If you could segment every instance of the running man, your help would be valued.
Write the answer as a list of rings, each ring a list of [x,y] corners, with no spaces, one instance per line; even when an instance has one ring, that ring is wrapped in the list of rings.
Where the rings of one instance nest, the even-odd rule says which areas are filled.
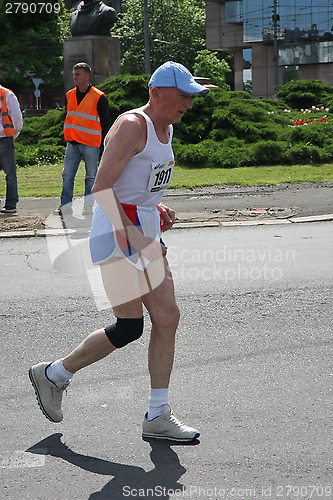
[[[93,216],[90,238],[90,247],[92,262],[100,266],[103,283],[116,319],[114,324],[94,331],[68,355],[53,362],[42,362],[30,368],[29,375],[35,390],[39,406],[46,417],[53,422],[60,422],[63,418],[61,406],[63,392],[68,386],[75,373],[139,338],[143,332],[143,307],[147,310],[151,320],[151,333],[148,354],[148,363],[151,386],[147,412],[144,417],[142,427],[142,437],[187,442],[199,437],[199,431],[183,423],[175,417],[170,408],[168,391],[174,356],[175,336],[179,320],[179,311],[175,297],[173,280],[166,256],[167,249],[161,238],[161,233],[172,227],[175,220],[175,212],[161,203],[164,192],[171,180],[174,158],[171,143],[174,123],[180,122],[186,111],[192,107],[192,94],[208,94],[208,89],[196,82],[190,72],[181,64],[169,61],[158,68],[149,81],[149,101],[142,107],[122,114],[115,122],[107,134],[104,152],[92,192],[98,204]]]

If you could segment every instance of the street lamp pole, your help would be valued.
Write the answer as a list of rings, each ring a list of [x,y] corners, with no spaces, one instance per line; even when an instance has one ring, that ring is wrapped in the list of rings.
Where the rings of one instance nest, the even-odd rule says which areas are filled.
[[[149,0],[144,0],[144,39],[145,61],[145,73],[147,74],[151,74],[150,50],[150,39],[149,22],[148,1]]]
[[[279,64],[278,41],[278,23],[280,19],[280,17],[278,13],[278,0],[274,0],[273,5],[273,16],[272,16],[274,31],[273,43],[274,59],[274,94],[276,94],[278,90],[279,80]]]

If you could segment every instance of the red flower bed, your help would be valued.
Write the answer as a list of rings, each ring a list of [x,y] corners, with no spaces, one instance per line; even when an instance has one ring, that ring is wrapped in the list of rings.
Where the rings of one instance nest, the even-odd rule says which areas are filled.
[[[328,121],[327,118],[324,118],[320,119],[316,119],[312,120],[310,119],[308,120],[304,119],[300,119],[292,120],[294,126],[299,126],[307,124],[314,121],[315,122],[326,122]]]

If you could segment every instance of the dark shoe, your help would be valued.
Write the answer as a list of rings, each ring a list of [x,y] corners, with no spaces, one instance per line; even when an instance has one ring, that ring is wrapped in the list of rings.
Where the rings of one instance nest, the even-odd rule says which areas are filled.
[[[7,208],[5,207],[1,209],[0,212],[6,214],[13,214],[17,212],[16,208],[15,207],[13,208]]]

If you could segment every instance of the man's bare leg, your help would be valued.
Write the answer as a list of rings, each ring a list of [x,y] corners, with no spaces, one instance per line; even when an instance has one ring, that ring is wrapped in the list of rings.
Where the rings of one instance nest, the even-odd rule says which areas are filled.
[[[74,374],[79,370],[96,362],[102,359],[113,352],[117,348],[111,344],[111,343],[107,337],[104,329],[99,329],[89,334],[87,338],[68,355],[62,358],[63,365],[65,369]]]
[[[42,411],[47,418],[54,422],[60,422],[63,418],[63,413],[61,407],[63,390],[67,387],[74,373],[83,368],[107,356],[115,350],[116,346],[112,344],[103,328],[90,333],[73,351],[62,359],[59,359],[52,363],[46,362],[39,363],[30,368],[29,375],[31,381],[34,387],[38,403]],[[104,273],[104,283],[106,287],[106,292],[109,296],[108,291],[116,288],[122,296],[127,297],[126,290],[128,287],[129,279],[124,280],[124,274],[119,272],[118,265],[103,266],[108,271]],[[117,317],[132,318],[142,318],[142,306],[141,297],[134,300],[130,301],[125,304]],[[117,281],[113,281],[112,276],[114,274],[120,279]],[[135,275],[138,271],[134,270],[132,283],[135,283]],[[113,306],[114,294],[110,296],[110,302]],[[129,274],[132,274],[131,266],[128,263]],[[110,328],[117,327],[117,323]],[[116,296],[117,301],[120,296]]]
[[[179,310],[175,299],[173,279],[167,262],[165,258],[165,278],[162,284],[143,297],[143,302],[149,313],[151,319],[152,325],[148,356],[148,364],[151,380],[151,388],[168,388],[173,364],[175,344],[175,336],[179,321]]]
[[[200,433],[197,429],[187,426],[174,416],[168,403],[168,390],[174,357],[175,339],[176,330],[179,322],[179,311],[175,297],[172,277],[166,258],[165,261],[165,278],[162,284],[143,297],[144,304],[149,312],[152,323],[152,328],[148,356],[148,363],[151,381],[151,387],[148,411],[143,419],[142,434],[144,438],[151,438],[166,439],[174,441],[187,442],[199,437]]]
[[[142,308],[141,293],[139,287],[138,273],[141,273],[131,265],[122,259],[111,259],[101,266],[101,272],[104,288],[114,313],[117,318],[137,318],[142,316]],[[67,356],[62,359],[64,367],[70,372],[74,373],[81,369],[102,359],[112,353],[117,348],[110,342],[103,328],[93,332],[75,349]],[[120,305],[119,302],[125,302]],[[133,301],[131,297],[135,297]]]

